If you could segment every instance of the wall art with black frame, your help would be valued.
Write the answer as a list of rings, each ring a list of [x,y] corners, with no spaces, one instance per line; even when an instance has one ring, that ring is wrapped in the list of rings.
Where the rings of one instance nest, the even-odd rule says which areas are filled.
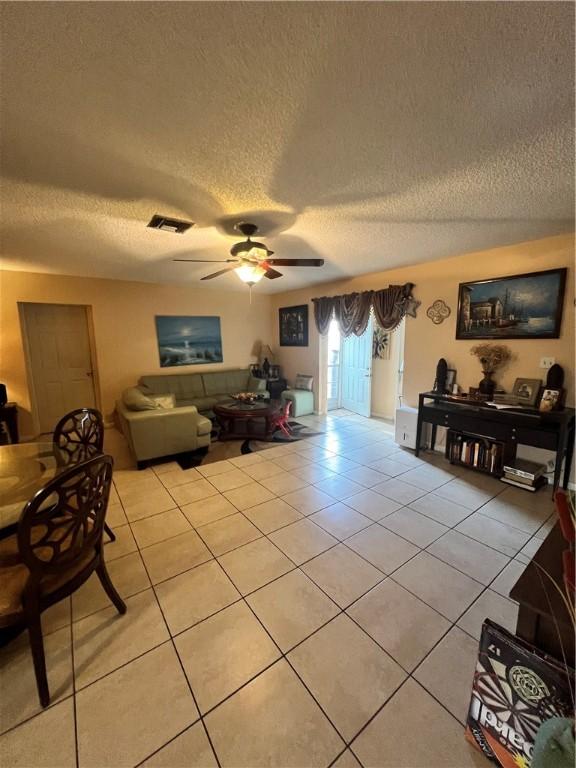
[[[535,339],[558,338],[560,333],[567,268],[544,271],[496,278],[459,284],[459,290],[456,339]]]
[[[308,346],[308,305],[301,305],[299,306],[287,307],[279,309],[279,334],[280,346],[289,346],[304,347]]]

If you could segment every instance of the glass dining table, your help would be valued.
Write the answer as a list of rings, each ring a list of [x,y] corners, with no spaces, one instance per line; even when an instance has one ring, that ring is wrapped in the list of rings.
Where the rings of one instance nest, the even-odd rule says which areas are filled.
[[[51,442],[38,442],[34,443],[24,443],[0,446],[0,536],[3,530],[17,523],[24,506],[46,483],[60,472],[68,468],[73,461]]]

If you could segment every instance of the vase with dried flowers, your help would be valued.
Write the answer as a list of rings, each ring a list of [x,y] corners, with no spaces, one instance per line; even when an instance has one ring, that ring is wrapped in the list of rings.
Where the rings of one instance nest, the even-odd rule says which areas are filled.
[[[480,360],[484,377],[479,384],[479,390],[481,394],[486,395],[491,398],[494,394],[496,384],[492,378],[497,369],[501,367],[512,358],[512,354],[509,348],[504,345],[490,344],[480,344],[473,347],[470,352]]]

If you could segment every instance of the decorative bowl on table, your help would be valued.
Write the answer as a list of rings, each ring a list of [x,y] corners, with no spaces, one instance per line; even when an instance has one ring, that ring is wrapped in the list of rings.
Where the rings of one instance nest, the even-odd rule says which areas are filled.
[[[252,404],[256,401],[260,399],[259,394],[252,392],[241,392],[231,395],[231,396],[235,401],[246,404]]]

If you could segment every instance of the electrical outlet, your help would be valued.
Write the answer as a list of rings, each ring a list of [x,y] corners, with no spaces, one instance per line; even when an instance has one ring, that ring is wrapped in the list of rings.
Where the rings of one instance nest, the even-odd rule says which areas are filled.
[[[545,369],[550,369],[555,363],[555,358],[551,357],[542,357],[540,360],[540,368]]]

